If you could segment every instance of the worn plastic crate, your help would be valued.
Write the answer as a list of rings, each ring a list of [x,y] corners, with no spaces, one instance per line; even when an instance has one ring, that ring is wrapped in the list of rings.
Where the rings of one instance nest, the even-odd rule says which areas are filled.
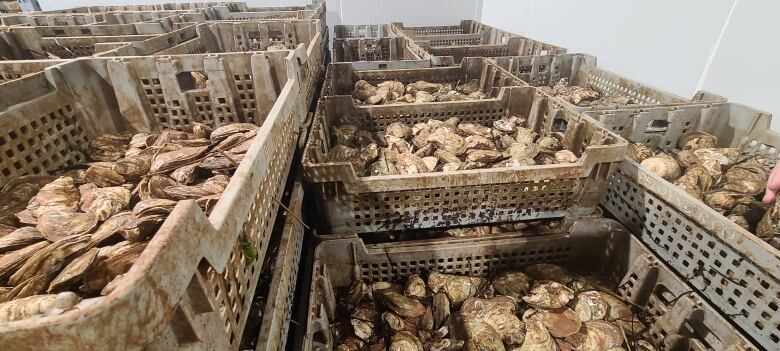
[[[634,109],[644,107],[671,105],[688,104],[693,101],[708,102],[724,102],[725,98],[706,92],[698,92],[693,99],[687,99],[630,79],[597,66],[597,61],[595,57],[590,55],[577,53],[577,54],[548,55],[529,57],[496,57],[497,64],[532,86],[553,86],[563,78],[567,78],[570,85],[590,85],[603,93],[619,93],[629,96],[638,102],[634,105],[622,106],[582,107],[563,101],[561,102],[576,111]]]
[[[780,317],[775,310],[780,304],[780,251],[731,221],[708,206],[665,180],[651,173],[632,160],[626,159],[619,165],[610,182],[603,206],[630,229],[658,255],[688,280],[689,284],[766,349],[777,349],[780,345]],[[744,150],[777,157],[780,146],[780,135],[769,130],[771,116],[767,113],[734,103],[698,106],[645,108],[634,111],[600,111],[603,118],[633,120],[632,140],[666,149],[674,148],[681,134],[694,131],[706,131],[717,136],[721,147],[739,147]]]
[[[256,351],[285,350],[295,296],[298,273],[301,263],[301,256],[305,231],[304,225],[301,221],[302,216],[303,188],[300,183],[294,183],[289,209],[294,213],[287,213],[277,255],[274,264],[272,279],[268,290],[269,294],[266,300],[257,340]]]
[[[245,91],[257,104],[255,122],[261,125],[256,138],[220,200],[207,218],[192,200],[179,203],[132,268],[111,294],[82,309],[68,311],[58,316],[36,318],[0,324],[0,350],[142,349],[236,349],[245,323],[262,261],[297,144],[299,122],[307,110],[299,104],[299,78],[303,69],[299,63],[304,53],[291,51],[203,55],[162,58],[137,58],[149,64],[132,66],[133,58],[109,59],[83,59],[48,68],[43,72],[0,85],[0,128],[7,150],[0,162],[0,184],[18,176],[44,172],[84,161],[83,151],[91,138],[105,132],[120,130],[153,132],[163,127],[185,128],[195,120],[215,125],[249,120],[234,97],[236,87],[254,83],[254,91]],[[205,89],[182,86],[186,76],[195,71],[205,72],[209,80]],[[259,260],[245,264],[241,241],[249,241],[257,251]],[[197,107],[210,111],[205,118],[187,114]],[[133,93],[147,91],[152,97],[134,100]]]
[[[377,70],[359,70],[366,67],[356,66],[352,63],[334,63],[329,65],[322,96],[341,95],[351,95],[357,80],[365,80],[374,85],[389,80],[395,80],[407,84],[422,80],[435,83],[458,84],[464,84],[474,79],[479,79],[481,89],[492,96],[495,96],[500,88],[508,86],[524,86],[528,84],[496,65],[494,61],[483,58],[468,58],[457,66],[414,69],[407,66],[400,68],[393,68]],[[380,64],[375,64],[383,68]]]
[[[627,145],[625,140],[600,126],[595,120],[564,108],[553,99],[532,87],[509,87],[501,90],[496,98],[477,101],[369,106],[357,107],[350,96],[335,96],[321,99],[304,156],[303,163],[305,178],[309,182],[323,220],[331,232],[369,232],[441,227],[558,217],[571,213],[589,213],[596,210],[613,169],[624,156]],[[331,127],[336,119],[344,117],[356,118],[371,132],[381,131],[392,122],[401,121],[411,124],[458,116],[461,121],[488,124],[502,116],[528,116],[530,126],[540,135],[561,134],[566,148],[581,156],[576,163],[568,164],[426,173],[422,174],[361,177],[348,162],[328,162],[326,158],[331,144]]]
[[[482,43],[474,44],[458,44],[454,42],[451,44],[445,44],[438,46],[432,46],[429,41],[421,40],[415,40],[418,44],[432,55],[437,56],[452,56],[455,63],[458,63],[466,57],[488,57],[492,58],[509,55],[526,56],[530,56],[566,53],[566,49],[561,47],[524,37],[514,35],[497,42],[489,41],[485,41],[483,36]]]
[[[17,79],[36,73],[42,72],[48,67],[67,62],[67,60],[40,60],[18,61],[0,61],[0,84],[3,84],[9,81]]]
[[[388,24],[378,24],[376,25],[333,25],[334,35],[334,39],[366,38],[373,38],[390,37],[392,36]]]
[[[475,34],[480,32],[484,25],[479,22],[471,20],[462,20],[459,25],[439,26],[416,26],[408,27],[400,22],[392,22],[390,25],[390,29],[396,34],[401,35],[401,34],[412,37],[419,36],[445,35],[468,34]]]
[[[447,57],[441,58],[432,56],[418,46],[410,39],[406,37],[387,37],[383,38],[361,38],[333,39],[333,62],[353,62],[352,66],[357,70],[384,69],[390,68],[401,69],[426,68],[440,66],[450,66],[454,63]]]
[[[587,219],[574,222],[569,228],[539,236],[511,234],[496,235],[489,238],[446,239],[367,245],[355,236],[324,241],[315,250],[313,278],[311,282],[309,302],[309,317],[303,350],[331,350],[336,346],[329,329],[336,312],[336,289],[346,288],[356,279],[363,279],[369,282],[386,281],[400,281],[413,274],[437,271],[451,274],[488,276],[497,270],[515,270],[537,263],[554,263],[579,271],[598,273],[616,283],[618,295],[649,313],[648,337],[662,349],[671,350],[750,350],[755,348],[708,304],[695,293],[660,260],[617,222],[603,219]]]

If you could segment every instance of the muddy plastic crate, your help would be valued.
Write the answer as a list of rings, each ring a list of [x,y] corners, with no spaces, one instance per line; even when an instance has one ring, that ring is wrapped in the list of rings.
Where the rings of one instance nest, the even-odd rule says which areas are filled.
[[[436,83],[450,84],[454,86],[467,83],[474,79],[480,80],[480,89],[492,96],[496,95],[500,88],[508,86],[526,86],[527,84],[500,67],[494,61],[484,58],[469,58],[457,66],[414,69],[406,67],[398,69],[365,70],[361,72],[360,66],[356,67],[350,63],[333,63],[329,65],[323,90],[324,96],[340,95],[351,96],[356,82],[360,80],[364,80],[375,85],[384,81],[393,80],[400,81],[406,85],[421,80]]]
[[[780,304],[780,251],[669,182],[651,173],[632,160],[626,158],[619,166],[611,179],[603,206],[639,237],[652,250],[688,281],[690,285],[767,350],[780,348],[780,315],[775,311]],[[780,147],[780,135],[769,130],[771,115],[736,103],[726,103],[701,106],[650,108],[634,111],[598,111],[604,118],[629,119],[635,121],[631,140],[668,150],[675,147],[680,136],[686,132],[705,131],[717,136],[720,147],[738,147],[744,150],[777,158]]]
[[[293,309],[293,304],[296,294],[296,288],[301,259],[305,230],[304,226],[301,221],[302,215],[303,189],[300,183],[295,183],[288,208],[293,214],[287,213],[277,255],[274,261],[272,278],[268,290],[269,294],[266,300],[259,331],[257,337],[256,351],[262,351],[285,350]]]
[[[263,258],[297,143],[299,122],[307,110],[300,106],[298,97],[303,53],[296,51],[273,52],[197,55],[146,61],[152,65],[129,65],[126,58],[76,60],[0,86],[0,126],[7,153],[0,161],[0,184],[22,175],[36,174],[83,162],[85,158],[83,151],[92,138],[105,132],[120,130],[154,132],[165,126],[184,130],[191,122],[200,121],[214,125],[232,122],[248,122],[247,111],[241,108],[234,89],[252,84],[255,88],[241,92],[258,103],[254,121],[260,125],[256,139],[208,218],[192,200],[179,203],[133,266],[113,292],[83,309],[71,310],[57,316],[35,318],[0,324],[0,350],[143,349],[236,349],[244,326]],[[191,72],[202,72],[209,78],[206,87],[193,88],[186,83]],[[245,264],[241,242],[249,242],[258,253],[258,260]],[[189,114],[204,109],[205,116]]]
[[[539,236],[528,236],[524,234],[505,234],[482,238],[449,239],[366,245],[357,236],[328,240],[319,244],[315,251],[309,301],[309,316],[303,350],[334,350],[336,342],[330,332],[330,324],[335,322],[337,297],[336,290],[347,288],[356,278],[371,282],[387,281],[400,282],[410,275],[434,272],[472,276],[489,276],[499,270],[517,270],[536,263],[554,263],[577,271],[592,272],[603,276],[618,286],[616,294],[647,312],[648,338],[658,345],[658,350],[755,350],[753,346],[708,304],[695,293],[659,259],[617,222],[603,219],[587,219],[574,222],[569,228]]]
[[[561,102],[569,107],[578,111],[633,109],[647,107],[688,104],[693,101],[706,102],[724,102],[725,98],[706,92],[698,92],[693,99],[687,99],[664,91],[598,67],[596,58],[590,55],[577,54],[548,55],[528,57],[497,57],[496,63],[530,85],[538,87],[543,86],[552,87],[563,78],[567,78],[570,85],[584,86],[588,85],[605,94],[616,93],[623,94],[635,100],[637,104],[626,106],[580,107],[565,101]]]
[[[18,61],[4,61],[0,60],[0,84],[1,84],[33,74],[43,72],[48,67],[68,62],[67,60],[40,60]]]
[[[392,32],[398,35],[405,35],[411,37],[419,36],[450,35],[475,34],[479,33],[484,26],[482,23],[471,20],[462,20],[459,25],[439,26],[412,26],[408,27],[400,22],[393,22],[389,25]]]
[[[324,223],[335,233],[360,233],[454,226],[559,217],[572,213],[590,213],[596,210],[615,166],[624,157],[627,145],[625,140],[600,126],[595,120],[562,107],[554,100],[532,87],[510,87],[502,89],[496,98],[476,101],[368,106],[357,107],[350,96],[335,96],[321,99],[303,159],[304,172]],[[527,116],[531,128],[541,135],[560,134],[565,148],[581,156],[576,163],[509,168],[499,168],[427,173],[410,175],[360,176],[349,162],[329,162],[326,157],[331,146],[331,127],[336,119],[348,117],[358,119],[371,133],[382,131],[392,122],[400,121],[410,124],[457,117],[463,122],[486,124],[505,116]]]
[[[404,69],[425,68],[441,66],[451,66],[453,63],[450,57],[434,57],[418,46],[411,39],[404,37],[386,37],[382,38],[361,38],[333,39],[333,62],[352,62],[352,66],[356,70],[389,69]]]
[[[372,25],[368,25],[337,25],[333,26],[334,32],[334,39],[368,38],[375,38],[390,37],[392,36],[388,24],[380,24]]]

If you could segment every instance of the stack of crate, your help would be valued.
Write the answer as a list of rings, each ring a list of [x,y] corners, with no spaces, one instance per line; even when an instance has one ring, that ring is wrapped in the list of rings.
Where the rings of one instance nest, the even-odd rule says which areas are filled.
[[[336,36],[377,36],[389,31],[389,37],[409,39],[434,58],[451,56],[452,67],[422,67],[394,56],[396,62],[372,64],[372,56],[341,54],[329,67],[303,160],[308,199],[314,202],[320,242],[315,251],[306,313],[309,319],[302,349],[325,350],[335,349],[344,336],[332,335],[332,324],[343,320],[337,301],[353,281],[378,282],[403,282],[409,275],[436,272],[485,276],[542,262],[598,272],[619,283],[618,294],[650,314],[650,337],[658,349],[775,349],[780,342],[775,307],[780,303],[777,285],[780,268],[777,250],[679,189],[626,158],[627,141],[672,149],[682,133],[702,130],[717,136],[721,144],[777,157],[777,136],[768,130],[770,115],[703,91],[688,100],[597,67],[595,57],[584,54],[566,54],[566,49],[500,30],[475,21],[463,21],[458,26],[406,27],[401,24],[337,27]],[[394,121],[410,125],[454,117],[489,127],[499,118],[514,115],[528,117],[528,126],[541,135],[558,135],[566,148],[583,156],[573,164],[466,170],[415,174],[364,176],[351,162],[329,162],[328,153],[335,144],[333,128],[343,121],[353,121],[380,135]],[[351,95],[357,82],[398,81],[405,85],[420,80],[458,85],[476,79],[487,100],[376,105],[359,105]],[[636,101],[630,106],[581,107],[546,93],[564,77],[571,85],[590,86],[604,93],[620,92]],[[448,229],[545,219],[562,220],[560,227],[468,238],[435,237]],[[622,223],[600,218],[603,207]]]
[[[0,186],[29,175],[42,174],[85,162],[86,145],[101,134],[113,132],[156,133],[169,129],[190,131],[193,122],[203,123],[214,128],[236,122],[257,124],[257,135],[220,199],[207,216],[192,200],[179,203],[117,288],[94,304],[55,316],[33,318],[0,324],[0,349],[13,350],[134,349],[239,349],[246,332],[253,348],[260,350],[284,349],[303,238],[302,189],[290,182],[291,169],[310,101],[314,100],[325,63],[327,44],[324,0],[307,6],[282,8],[253,8],[239,2],[84,7],[61,11],[2,15],[0,33],[0,136],[4,150],[0,165]],[[251,314],[260,275],[269,269],[264,308]],[[244,331],[251,318],[260,319],[254,330]],[[251,260],[245,257],[248,251],[256,253]]]

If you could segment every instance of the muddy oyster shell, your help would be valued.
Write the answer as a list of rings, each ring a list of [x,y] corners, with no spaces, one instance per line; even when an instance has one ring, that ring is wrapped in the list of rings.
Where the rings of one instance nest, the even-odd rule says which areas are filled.
[[[387,351],[423,351],[422,345],[419,339],[413,334],[405,331],[401,331],[392,336],[390,340],[390,345]]]
[[[400,175],[401,174],[411,174],[426,173],[432,171],[427,168],[426,163],[419,157],[413,154],[407,153],[401,153],[396,156],[396,161],[395,165]]]
[[[496,145],[488,138],[478,135],[470,135],[465,138],[465,148],[469,150],[496,150]]]
[[[54,279],[50,284],[47,291],[50,293],[58,292],[71,287],[77,283],[89,269],[97,263],[98,255],[98,249],[93,248],[70,262]]]
[[[431,308],[434,320],[434,328],[438,328],[442,326],[447,321],[449,317],[451,312],[451,308],[449,299],[444,291],[439,291],[434,294]]]
[[[757,225],[756,230],[756,235],[761,238],[772,238],[780,235],[780,201],[776,201],[774,205],[767,211]]]
[[[392,151],[388,150],[384,150],[380,152],[379,159],[373,163],[369,167],[369,176],[374,176],[389,175],[400,174],[396,166],[396,162],[398,154]]]
[[[550,310],[527,310],[523,317],[526,322],[534,320],[537,320],[541,322],[552,336],[558,338],[564,338],[568,336],[576,334],[580,329],[582,325],[582,322],[576,313],[569,308],[563,307],[565,308]]]
[[[641,144],[630,143],[628,148],[627,155],[629,157],[636,162],[640,163],[646,159],[652,157],[654,154],[652,150],[646,146]]]
[[[352,96],[357,99],[362,101],[367,99],[372,96],[376,94],[377,88],[371,84],[364,80],[359,80],[355,83]]]
[[[0,254],[5,253],[23,248],[41,241],[47,240],[35,227],[22,227],[0,238]]]
[[[395,291],[389,289],[381,291],[381,300],[386,307],[399,315],[405,317],[414,318],[419,317],[426,313],[426,307],[416,299],[409,297]]]
[[[518,351],[557,351],[557,345],[551,335],[541,321],[537,320],[530,320],[526,325],[527,332],[526,330],[525,340]]]
[[[574,303],[574,310],[581,321],[599,320],[604,318],[606,316],[609,306],[598,291],[584,291],[576,295]]]
[[[424,92],[433,93],[438,92],[441,88],[442,84],[433,83],[421,80],[410,84],[406,85],[406,92],[413,95],[420,91]]]
[[[674,184],[692,196],[698,199],[702,199],[702,192],[709,191],[713,184],[713,180],[709,171],[704,166],[698,165],[693,165],[679,178],[674,183]]]
[[[65,292],[58,294],[29,296],[0,304],[0,323],[20,320],[40,315],[51,316],[59,314],[74,307],[81,299],[73,292]]]
[[[505,116],[493,122],[493,128],[494,128],[502,132],[509,133],[513,133],[517,131],[517,127],[526,127],[526,123],[525,119],[514,116],[507,117]]]
[[[459,92],[467,95],[480,91],[480,83],[479,79],[473,79],[468,82],[464,84],[456,86],[456,90]]]
[[[478,314],[488,310],[500,312],[501,313],[516,314],[518,309],[517,301],[513,298],[509,296],[498,296],[490,299],[477,298],[473,297],[466,300],[462,305],[460,311],[466,313],[476,313]]]
[[[578,157],[572,152],[568,150],[561,150],[556,152],[555,152],[554,156],[558,164],[576,163],[578,161]]]
[[[412,138],[413,134],[412,128],[406,124],[401,122],[392,122],[386,129],[386,134],[394,136],[400,138],[405,139]]]
[[[150,170],[150,171],[155,173],[160,172],[167,172],[172,171],[180,167],[197,162],[204,154],[208,149],[207,145],[202,147],[188,147],[173,151],[160,154],[154,157]]]
[[[258,127],[251,123],[233,123],[224,125],[213,130],[210,137],[212,144],[217,144],[224,140],[228,137],[234,134],[243,134],[258,129]]]
[[[357,133],[359,129],[358,125],[350,123],[341,123],[333,128],[332,135],[333,133],[334,146],[339,145],[348,146],[352,146],[357,138]]]
[[[498,161],[504,158],[504,154],[500,152],[492,150],[469,150],[466,155],[466,160],[471,162],[480,163],[493,163]]]
[[[352,314],[352,318],[350,319],[350,323],[355,336],[367,342],[375,333],[378,319],[379,316],[377,311],[371,306],[360,306]]]
[[[427,288],[425,282],[421,276],[414,274],[407,279],[404,291],[404,295],[411,297],[418,298],[422,298],[426,297],[427,293]]]
[[[85,273],[82,282],[81,290],[94,293],[99,292],[110,282],[116,277],[127,272],[135,262],[145,248],[147,244],[137,243],[124,244],[120,243],[122,249],[114,249],[110,247],[106,254],[99,252],[100,257],[97,263]]]
[[[764,192],[769,176],[769,172],[756,157],[752,157],[735,165],[726,171],[723,175],[724,184],[722,189],[734,191],[746,194],[758,195]]]
[[[557,139],[553,137],[549,137],[545,136],[546,137],[541,137],[537,142],[537,143],[541,149],[545,151],[554,152],[560,150],[562,147],[560,143]]]
[[[43,214],[39,217],[36,227],[47,240],[54,242],[58,241],[70,236],[86,234],[90,232],[97,226],[98,220],[92,213],[68,212],[64,211],[62,212],[51,212]]]
[[[728,219],[735,223],[739,226],[746,230],[750,231],[750,225],[746,218],[744,216],[731,214],[733,215],[731,215],[727,216]]]
[[[565,307],[575,296],[573,291],[569,288],[559,283],[551,281],[543,281],[535,284],[530,290],[528,295],[523,296],[523,300],[534,307],[548,309],[557,309]]]
[[[39,242],[28,245],[17,250],[8,252],[0,257],[0,281],[4,281],[20,268],[27,260],[40,250],[51,244],[47,241],[39,241]],[[0,303],[2,300],[2,293],[0,293]]]
[[[458,132],[465,136],[474,135],[482,136],[483,137],[488,138],[492,137],[492,132],[491,128],[487,127],[474,123],[460,123],[457,127]]]
[[[146,200],[143,200],[137,203],[133,208],[133,214],[138,217],[142,217],[152,215],[168,215],[178,203],[177,201],[166,199],[150,199]]]
[[[648,158],[641,162],[641,165],[654,174],[667,180],[673,181],[680,177],[681,173],[681,168],[674,158],[665,154],[658,154],[658,155]]]
[[[460,340],[466,340],[464,350],[497,350],[504,351],[505,347],[501,335],[488,325],[479,319],[473,314],[469,314],[460,312],[456,312],[451,315],[449,330],[453,338]]]
[[[717,147],[717,138],[709,133],[703,132],[693,132],[681,136],[678,140],[677,147],[682,150],[695,150],[705,148],[713,148]]]
[[[754,200],[753,196],[737,192],[725,190],[715,190],[704,194],[704,202],[709,206],[715,210],[722,213],[726,213],[742,203],[746,205],[750,203]]]
[[[114,164],[107,162],[100,162],[96,163],[92,163],[85,173],[84,176],[84,182],[93,183],[100,187],[108,187],[121,185],[125,182],[125,178],[116,172],[113,168]]]
[[[438,129],[428,136],[429,137],[425,140],[429,143],[433,144],[436,148],[458,154],[463,148],[465,144],[465,139],[459,135],[451,132],[449,132],[445,129]]]
[[[583,325],[579,332],[564,339],[578,350],[591,351],[608,350],[614,348],[620,347],[624,341],[622,334],[618,328],[607,322],[603,321],[586,321]]]
[[[696,155],[693,150],[685,150],[683,151],[679,151],[674,155],[680,166],[686,169],[691,167],[697,164],[701,164],[701,160]]]
[[[124,158],[117,160],[112,167],[112,171],[127,179],[135,179],[145,175],[150,171],[151,163],[151,157],[135,156],[137,157]]]
[[[447,339],[443,339],[433,343],[430,347],[430,351],[459,351],[464,349],[465,342],[461,340]]]
[[[245,156],[244,154],[234,154],[230,152],[225,152],[218,155],[209,156],[203,159],[197,166],[198,169],[208,170],[214,172],[225,172],[237,168]]]
[[[27,206],[29,213],[35,218],[41,215],[49,212],[72,211],[78,210],[79,196],[79,192],[74,183],[72,178],[68,177],[61,177],[42,187],[38,193],[32,198]]]
[[[499,294],[513,297],[514,299],[518,300],[530,289],[531,277],[522,272],[502,272],[497,274],[493,281],[494,287]]]
[[[576,276],[564,268],[557,265],[546,263],[539,263],[527,267],[525,271],[529,276],[535,280],[544,280],[556,282],[563,284],[567,284],[576,279]]]
[[[634,315],[629,306],[619,298],[611,294],[603,292],[598,292],[602,295],[602,299],[609,305],[607,316],[605,318],[606,321],[614,322],[623,327],[623,329],[632,331],[635,333],[641,333],[645,328],[643,324],[639,321],[638,317]]]
[[[53,243],[35,253],[9,278],[8,282],[12,285],[18,287],[23,284],[23,286],[14,298],[19,298],[44,293],[52,280],[56,277],[57,274],[69,260],[81,254],[87,246],[89,242],[89,236],[71,236]]]
[[[94,216],[99,221],[104,221],[123,210],[130,202],[131,195],[130,191],[122,187],[108,187],[104,188],[97,188],[89,190],[82,194],[81,201],[81,210]]]
[[[540,153],[540,148],[537,144],[525,142],[516,142],[510,146],[508,152],[512,159],[517,160],[524,160],[533,159]]]
[[[704,148],[695,150],[694,153],[702,165],[709,161],[713,162],[717,161],[721,167],[724,167],[728,168],[737,162],[741,156],[741,150],[737,148]]]
[[[132,135],[128,133],[123,133],[119,134],[105,134],[97,137],[89,142],[87,152],[90,158],[97,161],[113,162],[124,156],[132,137]]]
[[[447,295],[453,305],[458,306],[462,304],[468,298],[475,296],[482,284],[484,284],[486,280],[481,277],[475,277],[459,276],[432,272],[428,278],[428,286],[433,292],[444,291]]]

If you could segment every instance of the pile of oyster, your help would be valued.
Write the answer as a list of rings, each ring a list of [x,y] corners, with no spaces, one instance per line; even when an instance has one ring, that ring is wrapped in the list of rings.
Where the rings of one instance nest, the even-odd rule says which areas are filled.
[[[535,264],[522,271],[501,272],[490,278],[452,275],[432,272],[425,279],[419,275],[411,275],[403,285],[385,282],[368,283],[357,279],[339,298],[339,316],[330,329],[338,351],[352,351],[363,350],[378,351],[511,350],[523,351],[590,350],[656,350],[655,346],[644,337],[647,330],[634,311],[641,311],[612,294],[610,284],[597,277],[576,275],[558,266],[550,264]]]
[[[480,89],[480,83],[478,79],[474,79],[462,85],[456,85],[455,89],[449,84],[443,84],[420,81],[406,85],[398,81],[385,81],[375,86],[364,80],[360,80],[355,83],[354,89],[352,95],[358,104],[373,105],[389,104],[410,103],[445,102],[451,101],[474,100],[484,99],[488,96]]]
[[[544,86],[538,88],[549,95],[553,96],[580,107],[598,107],[621,106],[626,106],[638,103],[630,97],[620,93],[613,93],[605,94],[599,91],[590,85],[584,86],[570,86],[567,78],[563,78],[552,87]]]
[[[771,156],[746,153],[737,148],[719,148],[716,136],[703,132],[695,132],[682,135],[678,141],[677,148],[668,153],[651,149],[643,145],[633,144],[629,146],[629,156],[649,171],[667,180],[722,214],[740,226],[776,246],[780,245],[780,202],[768,210],[758,201],[765,192],[767,181],[775,161]]]
[[[328,162],[351,162],[359,175],[366,176],[412,174],[488,168],[499,168],[571,163],[578,161],[578,156],[561,146],[562,134],[553,132],[550,136],[540,136],[527,126],[525,117],[510,116],[494,121],[490,127],[475,123],[462,122],[457,117],[444,121],[432,119],[412,126],[402,122],[395,122],[389,125],[383,133],[372,133],[364,128],[359,120],[346,117],[340,118],[332,129],[331,148],[327,157]]]
[[[25,176],[12,180],[0,190],[0,322],[17,320],[39,315],[53,315],[94,302],[96,297],[109,294],[143,251],[148,242],[180,200],[193,199],[208,214],[220,197],[255,136],[257,126],[238,122],[212,130],[203,124],[195,124],[191,133],[171,130],[156,134],[107,134],[93,139],[85,151],[91,162],[47,175]]]

